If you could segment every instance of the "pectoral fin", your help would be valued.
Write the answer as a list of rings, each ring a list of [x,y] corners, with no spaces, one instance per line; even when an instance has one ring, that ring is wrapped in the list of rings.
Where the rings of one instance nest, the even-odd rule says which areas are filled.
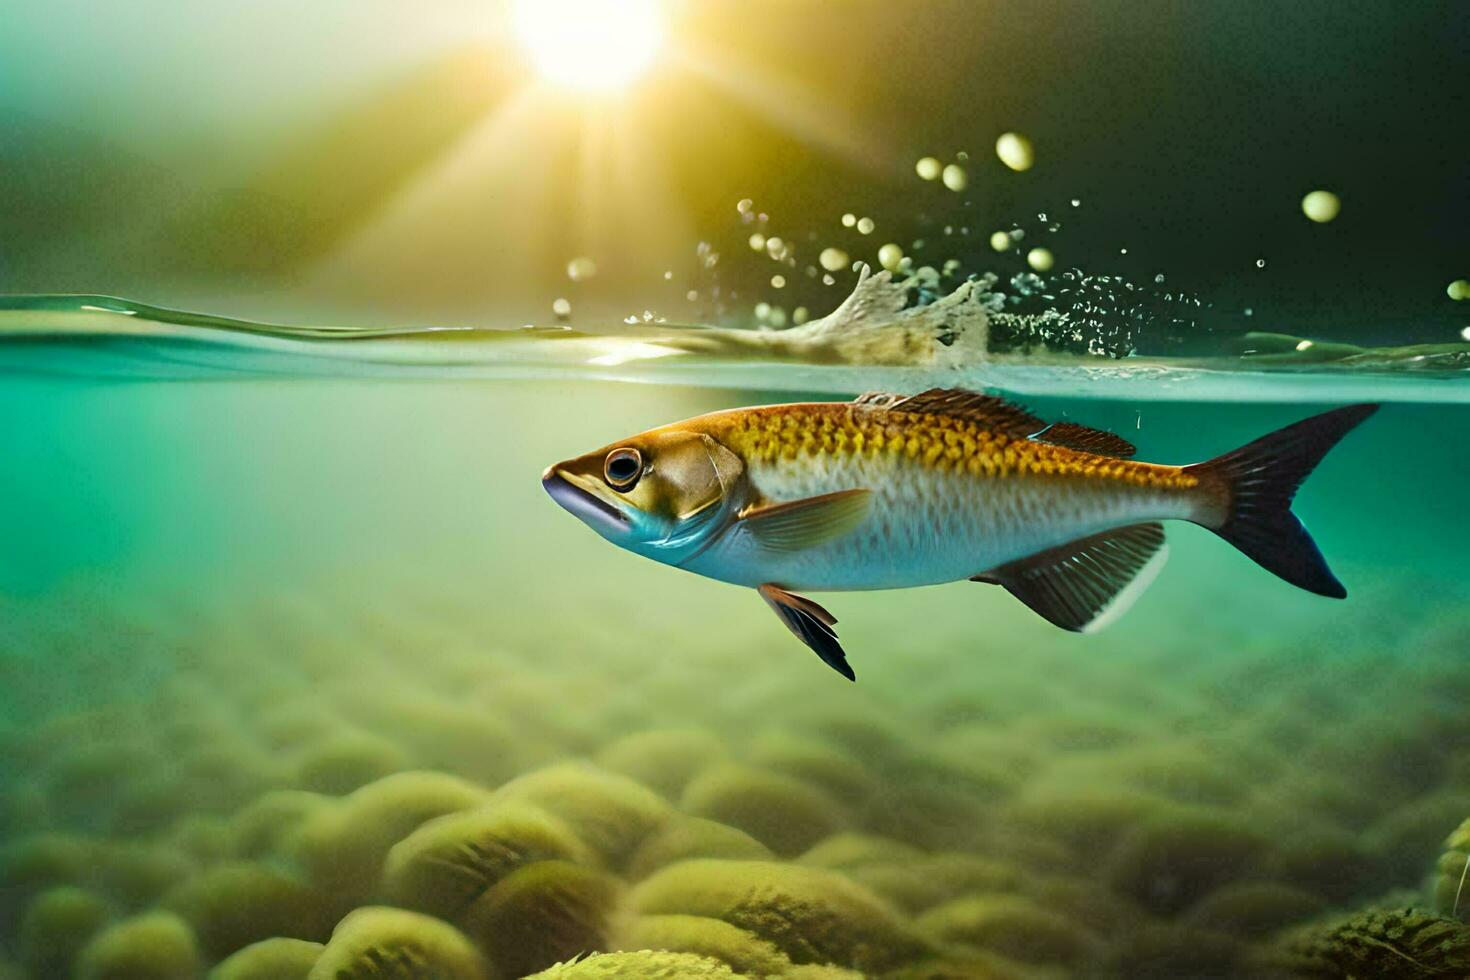
[[[782,503],[752,507],[741,514],[740,523],[755,539],[760,546],[771,551],[786,552],[800,551],[840,536],[854,529],[867,514],[871,501],[871,491],[864,489],[850,489]]]
[[[1142,523],[1093,535],[996,568],[971,580],[999,584],[1052,624],[1071,631],[1090,632],[1101,628],[1125,611],[1154,578],[1167,555],[1162,527],[1156,523]]]
[[[828,665],[848,679],[855,682],[855,673],[849,665],[833,628],[837,620],[820,605],[809,599],[768,583],[758,587],[757,591],[791,632],[812,649]]]

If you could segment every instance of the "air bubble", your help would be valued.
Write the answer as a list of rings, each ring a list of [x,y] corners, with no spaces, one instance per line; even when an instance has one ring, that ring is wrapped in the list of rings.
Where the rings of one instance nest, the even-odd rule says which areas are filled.
[[[1010,235],[1003,231],[996,231],[990,237],[990,244],[993,250],[997,252],[1003,252],[1007,251],[1012,247],[1013,241]]]
[[[932,181],[940,177],[943,168],[939,160],[931,156],[927,156],[918,160],[915,166],[917,176],[926,181]]]
[[[851,228],[857,223],[857,219],[855,215],[849,212],[842,215],[841,222],[843,226]]]
[[[779,289],[784,288],[786,284],[785,276],[779,275],[772,276],[770,282],[773,288]]]
[[[875,230],[875,222],[870,217],[862,217],[856,223],[856,227],[859,233],[865,235],[869,234]]]
[[[894,243],[887,243],[878,249],[878,261],[883,268],[891,272],[897,271],[904,258],[902,248]]]
[[[567,275],[573,282],[580,282],[591,278],[596,275],[597,267],[595,260],[589,257],[582,256],[575,258],[568,262],[567,269]]]
[[[1007,132],[998,137],[995,146],[995,152],[1003,164],[1014,171],[1020,172],[1030,169],[1034,162],[1034,151],[1030,140],[1020,134],[1013,132]]]
[[[1255,262],[1256,268],[1261,269],[1265,268],[1266,264],[1266,260],[1263,258],[1258,258]]]
[[[556,298],[552,305],[552,310],[556,317],[563,318],[570,316],[572,308],[570,302],[564,298]]]
[[[1339,215],[1341,204],[1340,199],[1332,192],[1318,189],[1306,194],[1301,202],[1301,208],[1307,218],[1316,223],[1329,223]]]
[[[830,247],[823,250],[819,256],[819,262],[822,268],[830,272],[840,271],[849,265],[850,258],[847,252],[838,248]]]
[[[757,232],[750,235],[749,240],[749,245],[752,250],[757,251],[764,251],[766,247],[766,237],[761,233]]]
[[[1470,299],[1470,280],[1462,279],[1458,279],[1449,284],[1447,288],[1447,294],[1452,300],[1461,301]]]
[[[1031,268],[1039,272],[1049,271],[1054,265],[1054,257],[1048,249],[1042,248],[1033,248],[1027,254],[1027,261]]]
[[[736,208],[739,214],[744,215],[751,213],[753,206],[753,200],[749,198],[744,198],[737,202]]]
[[[961,192],[968,186],[968,175],[965,169],[956,164],[951,164],[944,167],[942,174],[942,181],[945,187],[954,192]]]

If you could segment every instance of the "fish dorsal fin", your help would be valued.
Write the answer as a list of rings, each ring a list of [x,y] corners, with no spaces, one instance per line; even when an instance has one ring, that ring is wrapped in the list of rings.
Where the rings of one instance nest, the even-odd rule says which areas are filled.
[[[1136,455],[1137,447],[1116,434],[1070,422],[1057,422],[1031,437],[1038,441],[1100,455],[1126,459]]]
[[[873,408],[925,414],[945,415],[981,423],[996,431],[1017,437],[1027,437],[1046,427],[1046,423],[1023,408],[999,397],[962,389],[934,388],[908,397],[885,393],[869,393],[862,396],[852,404]]]
[[[867,514],[871,501],[871,491],[864,489],[852,489],[781,503],[754,506],[741,514],[738,525],[748,531],[762,548],[779,552],[792,552],[815,546],[851,531]]]
[[[1103,627],[1125,612],[1156,576],[1167,555],[1162,526],[1157,523],[1143,523],[1096,534],[998,567],[971,580],[999,584],[1052,624],[1071,631],[1091,632]]]

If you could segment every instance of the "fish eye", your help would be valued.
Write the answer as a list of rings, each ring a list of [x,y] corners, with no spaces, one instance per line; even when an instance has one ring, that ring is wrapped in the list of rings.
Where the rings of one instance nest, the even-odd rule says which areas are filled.
[[[609,486],[620,492],[630,491],[638,481],[642,473],[643,463],[641,455],[637,449],[629,447],[615,450],[608,455],[604,464],[604,477]]]

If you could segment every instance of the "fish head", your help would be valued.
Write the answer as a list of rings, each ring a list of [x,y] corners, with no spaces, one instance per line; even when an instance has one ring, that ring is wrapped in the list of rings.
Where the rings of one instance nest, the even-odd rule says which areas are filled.
[[[702,549],[722,531],[743,503],[747,488],[742,458],[709,433],[687,428],[671,427],[646,432],[546,468],[541,484],[555,501],[611,543],[673,565]]]

